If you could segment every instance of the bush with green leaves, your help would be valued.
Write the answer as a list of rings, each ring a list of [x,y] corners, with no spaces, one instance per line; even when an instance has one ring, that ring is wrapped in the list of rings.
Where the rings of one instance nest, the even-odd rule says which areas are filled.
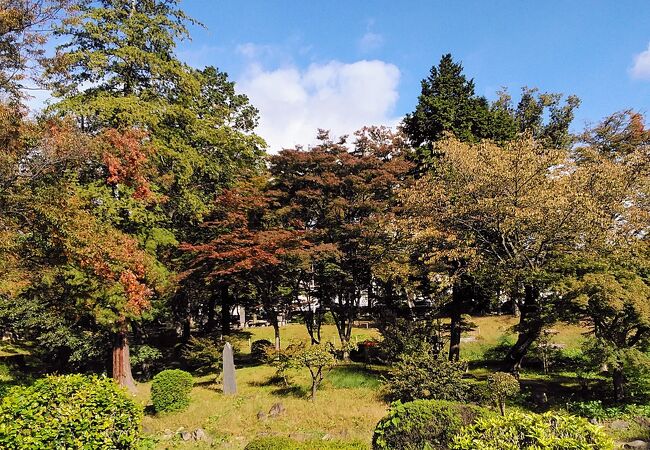
[[[245,450],[369,450],[366,444],[356,441],[347,442],[345,441],[332,441],[316,440],[301,442],[282,436],[268,436],[255,439],[246,445]]]
[[[505,406],[507,398],[514,396],[520,392],[520,386],[519,382],[512,374],[503,372],[497,372],[489,375],[487,379],[487,391],[489,396],[499,409],[503,416],[505,413]]]
[[[274,348],[274,344],[270,341],[265,339],[261,339],[252,342],[251,347],[251,357],[253,361],[257,363],[261,363],[267,360],[267,354],[269,348]]]
[[[157,374],[153,379],[151,387],[151,398],[153,406],[156,412],[166,412],[179,411],[188,407],[190,400],[189,395],[193,386],[193,378],[190,373],[176,369],[171,370],[165,370]]]
[[[188,366],[195,370],[206,370],[219,371],[221,368],[222,354],[222,346],[217,344],[216,339],[209,337],[191,337],[187,345],[182,352],[182,356]]]
[[[447,449],[453,437],[465,426],[472,424],[477,418],[490,416],[488,411],[477,406],[437,400],[418,400],[405,403],[397,402],[393,403],[388,414],[380,420],[375,429],[373,437],[373,450],[380,450],[400,449],[405,450],[419,450],[424,448]]]
[[[420,399],[431,399],[461,401],[466,398],[468,391],[468,386],[463,377],[466,367],[463,362],[453,362],[446,359],[440,354],[426,352],[415,354],[403,354],[400,361],[394,365],[385,381],[385,386],[389,399],[393,400],[410,401]]]
[[[614,448],[612,441],[599,426],[591,424],[585,419],[580,417],[553,413],[538,414],[517,412],[511,412],[504,416],[495,416],[477,419],[474,424],[464,428],[454,437],[450,449],[456,450],[610,450]]]
[[[650,405],[629,404],[617,406],[605,406],[601,400],[591,400],[593,401],[573,402],[567,403],[565,408],[569,413],[590,419],[600,420],[633,418],[640,417],[650,418]]]
[[[156,348],[146,345],[141,345],[132,348],[130,354],[131,365],[135,372],[139,374],[141,379],[146,380],[150,378],[152,369],[155,363],[161,359],[162,359],[162,353]]]
[[[10,389],[0,402],[0,448],[25,450],[34,449],[93,448],[126,449],[138,448],[142,442],[140,436],[140,426],[142,418],[142,408],[121,388],[109,378],[75,374],[60,376],[51,376],[35,381],[31,386],[17,386]]]
[[[386,363],[398,362],[402,354],[416,354],[430,352],[439,353],[443,347],[443,325],[426,320],[418,320],[416,321],[399,318],[380,323],[380,331],[383,338],[378,347],[379,358]]]

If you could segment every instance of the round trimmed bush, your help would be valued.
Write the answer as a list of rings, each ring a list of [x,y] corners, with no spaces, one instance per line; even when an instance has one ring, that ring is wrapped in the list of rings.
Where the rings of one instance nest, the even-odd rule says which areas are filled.
[[[128,396],[129,395],[109,378],[76,374],[75,375],[51,376],[38,380],[29,386],[18,386],[10,389],[0,403],[0,449],[84,448],[130,449],[137,448],[140,442],[140,426],[142,418],[142,408]]]
[[[153,406],[156,412],[170,412],[183,410],[189,406],[189,397],[193,384],[193,378],[191,374],[182,370],[175,369],[173,370],[165,370],[157,374],[153,379],[151,390],[151,398]]]
[[[448,449],[453,437],[465,426],[473,423],[476,419],[491,415],[488,411],[477,406],[438,400],[418,400],[405,403],[397,402],[393,403],[387,416],[380,420],[375,429],[373,437],[373,449],[378,450],[390,449],[411,450],[419,450],[428,445],[437,449]]]
[[[259,363],[264,362],[267,358],[267,349],[274,346],[272,342],[268,340],[264,339],[260,339],[252,342],[251,347],[251,357],[255,362]]]
[[[610,450],[614,448],[613,443],[600,427],[589,423],[586,419],[575,416],[551,413],[539,414],[514,412],[503,416],[492,416],[488,418],[478,419],[475,424],[467,427],[454,437],[451,449],[456,450],[491,450],[497,448],[501,450]]]

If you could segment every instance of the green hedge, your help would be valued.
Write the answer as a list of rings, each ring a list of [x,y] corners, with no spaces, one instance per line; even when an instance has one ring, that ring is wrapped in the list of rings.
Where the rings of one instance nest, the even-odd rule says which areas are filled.
[[[484,419],[478,419],[475,424],[465,428],[453,439],[452,450],[458,450],[610,450],[614,448],[613,443],[600,427],[590,424],[586,419],[574,416],[551,413],[539,414],[515,412],[502,416],[494,416]]]
[[[270,436],[266,437],[258,438],[246,444],[245,450],[368,450],[368,445],[355,441],[350,442],[338,441],[318,441],[316,440],[301,442],[282,436]]]
[[[142,416],[142,408],[132,400],[128,394],[110,379],[103,377],[80,375],[51,376],[38,380],[28,387],[18,386],[9,390],[0,403],[0,449],[84,449],[91,448],[114,449],[127,449],[140,448],[140,427]]]
[[[390,450],[394,449],[409,450],[420,450],[428,445],[436,449],[447,449],[452,439],[463,427],[472,423],[478,418],[492,415],[488,411],[477,406],[438,400],[418,400],[405,403],[397,402],[393,403],[387,416],[381,419],[375,429],[373,437],[373,450]]]
[[[153,379],[151,390],[151,398],[153,406],[156,412],[166,412],[179,411],[188,407],[190,401],[189,397],[193,384],[193,378],[191,374],[181,370],[175,369],[173,370],[165,370],[157,374]]]

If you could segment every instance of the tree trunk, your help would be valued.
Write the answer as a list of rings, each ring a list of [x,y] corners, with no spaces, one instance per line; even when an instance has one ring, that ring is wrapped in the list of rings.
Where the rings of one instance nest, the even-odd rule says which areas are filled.
[[[213,332],[216,324],[215,317],[216,302],[217,304],[216,294],[213,292],[211,295],[207,305],[207,309],[206,313],[207,319],[205,327],[205,332],[208,333]]]
[[[452,289],[452,301],[450,307],[451,308],[450,315],[451,320],[450,329],[450,336],[449,359],[451,361],[459,361],[460,357],[460,349],[462,330],[461,325],[462,309],[464,290],[459,283],[455,283]]]
[[[221,289],[221,332],[222,336],[226,336],[230,335],[231,331],[231,308],[232,304],[228,286],[223,285]]]
[[[544,326],[544,321],[540,315],[539,292],[534,286],[528,285],[525,288],[525,301],[521,308],[521,312],[519,326],[519,333],[517,341],[510,350],[506,358],[506,368],[513,374],[518,375],[523,360],[533,342],[540,336]]]
[[[613,369],[612,378],[615,399],[618,403],[624,399],[624,375],[623,371],[621,367],[616,367],[618,368]]]
[[[280,352],[281,347],[280,336],[280,328],[278,320],[278,316],[276,312],[275,312],[271,314],[271,320],[274,331],[274,343],[276,352]]]
[[[128,340],[126,331],[120,331],[114,337],[112,355],[112,366],[113,378],[119,385],[127,388],[130,392],[135,393],[136,391],[135,382],[132,376]]]

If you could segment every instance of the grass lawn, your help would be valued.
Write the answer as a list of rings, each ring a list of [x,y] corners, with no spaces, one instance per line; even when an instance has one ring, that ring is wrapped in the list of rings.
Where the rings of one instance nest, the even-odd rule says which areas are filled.
[[[308,399],[310,378],[307,370],[295,372],[291,388],[271,381],[276,369],[267,365],[238,368],[236,372],[238,388],[238,395],[229,397],[222,395],[220,385],[216,383],[214,374],[195,378],[195,386],[191,394],[191,403],[187,411],[158,415],[148,412],[143,422],[144,431],[159,438],[165,434],[165,430],[176,431],[182,427],[190,431],[203,427],[212,440],[212,447],[206,443],[159,440],[156,449],[181,448],[194,449],[209,448],[240,449],[255,437],[275,434],[294,437],[299,440],[326,439],[343,440],[358,440],[370,443],[374,427],[379,419],[386,413],[388,406],[381,398],[379,373],[366,368],[362,365],[353,364],[334,368],[328,375],[320,388],[315,403]],[[305,325],[291,324],[281,328],[282,346],[292,342],[309,340]],[[258,421],[257,412],[268,413],[272,405],[281,401],[286,411],[278,417]],[[248,328],[252,335],[250,340],[264,339],[273,340],[273,327]],[[353,342],[380,336],[375,329],[355,328],[353,332]],[[338,342],[338,336],[335,326],[322,326],[322,341]],[[145,405],[149,405],[150,383],[138,384],[138,399]],[[248,352],[247,346],[243,344],[242,353]]]
[[[202,427],[212,439],[212,444],[159,439],[157,448],[226,448],[241,449],[254,437],[277,434],[303,440],[317,439],[358,440],[370,443],[375,424],[387,412],[388,406],[382,399],[380,373],[368,369],[359,363],[334,368],[327,377],[314,403],[307,399],[310,381],[307,370],[296,372],[291,388],[271,382],[275,369],[267,365],[237,368],[238,395],[231,397],[223,396],[213,374],[198,377],[191,395],[191,405],[186,411],[160,415],[148,413],[143,422],[145,432],[159,438],[168,430],[174,432],[182,427],[190,432]],[[479,328],[469,334],[471,340],[462,344],[462,359],[480,359],[486,350],[507,339],[513,339],[512,327],[517,323],[517,318],[506,316],[474,318]],[[558,335],[552,340],[569,348],[578,348],[583,338],[584,329],[575,326],[557,325]],[[281,328],[282,345],[309,339],[304,325],[291,324]],[[281,402],[287,411],[281,416],[258,421],[257,412],[267,413],[275,402]],[[261,338],[273,341],[273,327],[249,328],[251,342]],[[376,329],[354,328],[352,341],[381,337]],[[339,342],[335,326],[325,324],[322,328],[322,342]],[[145,405],[149,404],[150,383],[139,385],[138,399]],[[475,372],[479,377],[484,370],[478,367]],[[241,352],[248,353],[248,346],[244,344]]]

